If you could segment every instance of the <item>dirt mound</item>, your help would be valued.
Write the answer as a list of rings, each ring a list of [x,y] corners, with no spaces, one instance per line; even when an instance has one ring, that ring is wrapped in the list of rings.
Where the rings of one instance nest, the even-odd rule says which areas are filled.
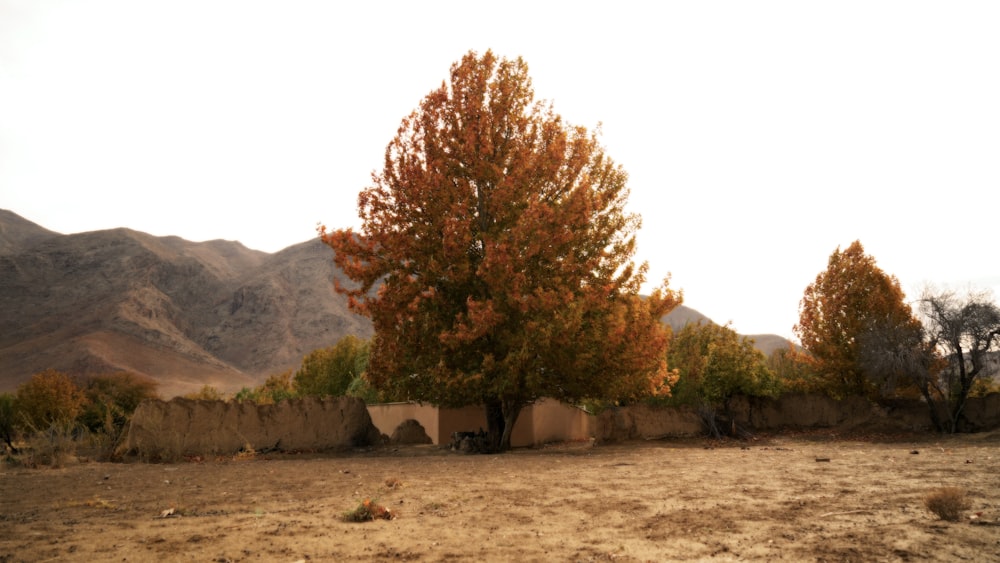
[[[122,449],[123,453],[149,459],[175,459],[182,456],[230,454],[249,449],[260,451],[279,450],[290,451],[339,449],[371,445],[380,442],[381,435],[373,424],[363,401],[352,397],[332,398],[302,398],[269,405],[260,405],[250,402],[205,401],[176,398],[169,401],[152,400],[143,402],[135,412]]]
[[[398,425],[388,441],[392,444],[431,444],[432,440],[427,434],[424,427],[415,419],[407,419]]]

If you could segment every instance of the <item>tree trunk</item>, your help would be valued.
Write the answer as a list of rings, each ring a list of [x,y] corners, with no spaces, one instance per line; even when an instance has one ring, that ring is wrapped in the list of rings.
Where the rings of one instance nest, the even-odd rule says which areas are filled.
[[[513,428],[524,405],[519,401],[506,401],[497,399],[486,401],[485,405],[487,421],[487,439],[489,452],[499,453],[511,450],[511,439]]]
[[[488,449],[492,452],[497,452],[501,451],[502,438],[505,426],[502,402],[499,400],[489,400],[485,402],[485,407],[487,422],[487,435]]]
[[[504,415],[504,427],[500,445],[500,451],[507,451],[511,449],[511,438],[513,429],[522,408],[521,402],[511,401],[509,402],[505,401],[503,405]]]
[[[934,427],[937,432],[942,433],[945,431],[940,417],[938,404],[935,401],[930,391],[926,386],[926,384],[921,384],[919,388],[928,406],[931,420]]]

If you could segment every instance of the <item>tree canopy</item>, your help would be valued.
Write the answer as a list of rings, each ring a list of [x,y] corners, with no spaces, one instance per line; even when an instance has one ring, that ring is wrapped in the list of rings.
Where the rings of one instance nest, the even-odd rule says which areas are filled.
[[[738,395],[749,396],[775,396],[778,391],[778,381],[767,365],[765,355],[755,348],[753,340],[739,335],[729,326],[717,325],[713,323],[688,323],[673,337],[668,354],[668,364],[680,371],[676,387],[677,402],[697,407],[709,431],[716,436],[721,435],[715,423],[716,410],[721,409],[729,417],[729,404],[732,398]]]
[[[903,326],[919,326],[919,322],[914,316],[897,279],[887,274],[878,267],[873,257],[865,253],[860,241],[855,241],[845,250],[838,249],[830,256],[827,269],[818,274],[814,282],[807,287],[800,303],[800,321],[794,328],[803,347],[813,359],[817,373],[826,381],[826,390],[836,395],[876,395],[879,389],[872,381],[861,356],[860,344],[864,336],[878,326],[882,330]]]
[[[295,373],[293,379],[294,390],[300,395],[307,396],[341,396],[346,394],[353,381],[361,376],[367,368],[369,350],[368,342],[352,335],[341,338],[334,346],[315,350],[304,357],[301,366]]]
[[[418,109],[405,118],[385,151],[384,167],[358,197],[361,230],[320,231],[324,241],[335,250],[335,262],[355,285],[336,289],[349,296],[354,310],[371,317],[374,328],[368,377],[377,388],[391,395],[449,406],[484,404],[493,446],[505,450],[520,408],[545,395],[570,401],[615,394],[624,396],[666,392],[671,378],[665,362],[667,335],[659,319],[682,301],[665,283],[646,299],[637,295],[647,268],[632,261],[641,218],[625,211],[627,173],[606,156],[595,133],[564,123],[549,105],[535,101],[525,62],[498,58],[489,51],[480,56],[471,51],[451,67],[450,79],[425,97]]]

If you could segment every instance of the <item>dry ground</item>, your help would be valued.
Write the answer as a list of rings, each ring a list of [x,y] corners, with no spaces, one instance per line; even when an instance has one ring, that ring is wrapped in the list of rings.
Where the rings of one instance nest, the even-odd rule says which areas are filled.
[[[170,464],[75,463],[60,469],[29,469],[5,466],[0,471],[0,561],[340,561],[344,560],[631,561],[711,560],[824,561],[1000,561],[1000,454],[1000,434],[987,435],[883,441],[783,435],[751,442],[663,441],[592,447],[578,444],[517,451],[504,455],[461,455],[426,446],[324,455],[273,455]],[[923,497],[934,488],[955,484],[967,490],[973,505],[961,523],[942,522],[924,508]],[[396,519],[350,524],[340,517],[369,496],[394,511]]]

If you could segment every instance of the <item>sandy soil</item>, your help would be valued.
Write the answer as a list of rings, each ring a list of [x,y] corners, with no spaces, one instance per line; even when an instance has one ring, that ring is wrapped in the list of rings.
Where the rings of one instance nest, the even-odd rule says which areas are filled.
[[[0,469],[0,561],[337,561],[341,560],[634,561],[706,560],[831,561],[1000,561],[1000,438],[996,433],[962,438],[880,441],[785,435],[751,442],[659,441],[608,446],[564,445],[488,456],[455,454],[427,445],[325,455],[273,455],[170,464],[118,464],[81,462],[59,469]],[[927,492],[946,484],[966,488],[978,519],[951,523],[939,520],[922,505]],[[366,498],[373,498],[396,513],[393,520],[351,524],[340,518]]]

